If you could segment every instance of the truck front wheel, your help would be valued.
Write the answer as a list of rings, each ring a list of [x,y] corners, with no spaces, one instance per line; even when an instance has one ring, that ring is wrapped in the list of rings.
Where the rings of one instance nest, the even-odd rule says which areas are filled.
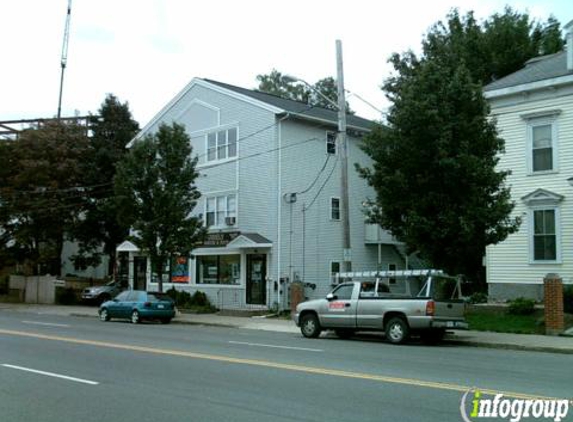
[[[301,331],[304,336],[308,338],[315,338],[319,336],[321,332],[321,329],[319,321],[316,315],[312,314],[307,314],[302,317],[300,327],[301,327]]]
[[[385,330],[385,334],[388,341],[394,344],[399,344],[404,343],[408,339],[409,335],[409,329],[408,325],[404,319],[399,317],[393,317],[386,323]]]

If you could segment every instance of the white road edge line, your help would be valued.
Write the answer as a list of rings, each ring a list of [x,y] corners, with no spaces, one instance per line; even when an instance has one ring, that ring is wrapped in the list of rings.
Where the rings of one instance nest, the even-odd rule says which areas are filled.
[[[48,323],[44,322],[32,321],[27,321],[25,320],[21,323],[39,325],[46,326],[61,327],[68,328],[71,326],[68,324]]]
[[[264,344],[254,343],[235,341],[229,341],[230,344],[234,344],[252,346],[262,347],[275,348],[304,351],[317,352],[324,352],[324,350],[320,349],[305,348],[297,347],[286,346],[274,345]]]
[[[83,379],[66,376],[49,372],[41,371],[29,368],[22,367],[8,364],[2,364],[3,367],[5,367],[23,371],[34,373],[47,376],[58,378],[81,383],[92,385],[97,385],[100,383],[98,382]]]

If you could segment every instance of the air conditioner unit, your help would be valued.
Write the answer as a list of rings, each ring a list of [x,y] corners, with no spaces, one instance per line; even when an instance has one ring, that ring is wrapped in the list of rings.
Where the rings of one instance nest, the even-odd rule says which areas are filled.
[[[225,224],[228,226],[234,226],[236,222],[236,217],[226,217],[225,220]]]

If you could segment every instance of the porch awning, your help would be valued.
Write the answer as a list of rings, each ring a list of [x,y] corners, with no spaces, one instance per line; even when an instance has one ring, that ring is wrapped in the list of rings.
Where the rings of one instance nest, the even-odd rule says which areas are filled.
[[[272,241],[257,233],[242,233],[226,245],[231,248],[268,248],[272,247]]]
[[[116,248],[116,252],[138,252],[141,250],[131,242],[127,240],[122,243]]]

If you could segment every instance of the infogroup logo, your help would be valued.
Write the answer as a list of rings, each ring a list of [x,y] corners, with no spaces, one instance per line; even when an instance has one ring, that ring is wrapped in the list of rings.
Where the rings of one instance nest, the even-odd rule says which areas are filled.
[[[566,417],[569,411],[570,401],[565,399],[513,399],[505,398],[503,394],[497,394],[491,398],[482,398],[481,392],[476,389],[470,389],[462,396],[460,408],[462,419],[466,422],[475,422],[481,418],[491,418],[506,419],[512,422],[519,422],[523,420],[552,420],[555,422],[560,422]],[[469,415],[467,410],[468,400],[473,392],[473,399],[471,403]]]

